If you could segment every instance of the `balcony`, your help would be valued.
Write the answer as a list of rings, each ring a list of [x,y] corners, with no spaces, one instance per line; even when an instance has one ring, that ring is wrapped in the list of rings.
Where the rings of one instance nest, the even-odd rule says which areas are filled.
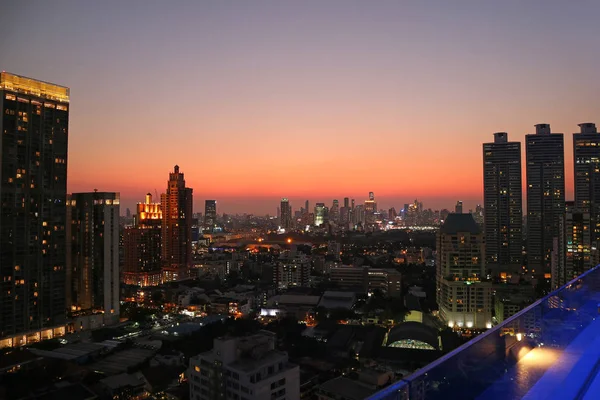
[[[366,399],[371,400],[431,400],[462,399],[489,400],[520,399],[533,400],[556,399],[567,400],[571,399],[588,400],[600,398],[600,269],[599,265],[493,328],[434,362]]]

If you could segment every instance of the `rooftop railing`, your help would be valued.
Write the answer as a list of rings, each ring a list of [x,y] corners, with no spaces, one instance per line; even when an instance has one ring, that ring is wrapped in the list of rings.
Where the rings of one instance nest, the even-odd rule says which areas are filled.
[[[504,399],[542,399],[546,398],[575,399],[587,399],[590,388],[600,390],[600,380],[597,376],[600,369],[600,264],[491,329],[411,375],[370,396],[367,400],[402,400],[483,399],[487,400]]]

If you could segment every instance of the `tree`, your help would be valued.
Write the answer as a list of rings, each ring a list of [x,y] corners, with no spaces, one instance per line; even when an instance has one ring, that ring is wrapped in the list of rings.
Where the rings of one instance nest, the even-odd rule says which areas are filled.
[[[153,304],[158,306],[162,304],[163,304],[163,293],[160,291],[154,291],[151,296],[151,300]]]
[[[136,322],[144,322],[148,320],[155,312],[155,311],[144,307],[140,307],[133,303],[127,303],[121,310],[121,317],[127,318],[131,321]]]

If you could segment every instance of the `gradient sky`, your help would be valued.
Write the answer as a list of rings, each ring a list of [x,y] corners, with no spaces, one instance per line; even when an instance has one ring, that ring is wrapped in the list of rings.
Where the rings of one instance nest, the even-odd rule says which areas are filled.
[[[600,122],[600,2],[595,0],[561,1],[270,1],[4,1],[0,10],[0,69],[71,87],[69,158],[69,191],[121,191],[123,210],[142,200],[145,192],[164,191],[172,165],[179,164],[189,186],[194,189],[195,210],[202,211],[204,198],[218,199],[220,212],[274,213],[280,197],[290,197],[295,209],[307,199],[327,202],[349,196],[361,201],[373,190],[381,206],[398,208],[417,197],[431,208],[450,208],[461,198],[469,209],[482,200],[482,142],[491,141],[493,132],[509,131],[509,139],[522,141],[536,123],[550,123],[553,131],[566,133],[567,197],[572,198],[572,136],[580,122]]]

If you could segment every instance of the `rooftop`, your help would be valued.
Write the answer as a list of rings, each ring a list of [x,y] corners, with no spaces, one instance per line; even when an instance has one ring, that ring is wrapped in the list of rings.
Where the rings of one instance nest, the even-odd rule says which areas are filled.
[[[290,304],[311,305],[316,306],[320,300],[320,296],[306,295],[300,295],[282,294],[275,300],[281,305]]]
[[[69,102],[70,93],[70,89],[66,87],[26,77],[6,72],[0,72],[0,89],[3,89],[28,95],[32,95],[62,102]]]
[[[65,399],[80,400],[89,400],[98,398],[91,390],[82,384],[73,384],[71,385],[62,386],[54,390],[50,391],[42,395],[36,396],[37,400],[61,400]]]
[[[0,357],[0,371],[11,367],[15,365],[24,364],[41,358],[42,357],[26,349],[16,349],[5,354]]]
[[[579,277],[491,329],[411,375],[367,398],[369,400],[388,400],[405,399],[432,400],[453,398],[483,400],[525,399],[530,400],[571,399],[590,400],[600,398],[600,265]]]
[[[276,350],[271,350],[267,352],[262,354],[260,358],[246,358],[246,357],[237,359],[236,361],[228,365],[228,369],[229,368],[245,372],[245,373],[258,370],[266,366],[272,365],[285,359],[287,359],[287,354],[284,352]],[[286,362],[286,364],[290,366],[292,365]]]
[[[103,344],[91,343],[77,343],[73,344],[69,344],[51,351],[37,349],[33,348],[31,352],[37,355],[45,357],[56,358],[66,360],[75,360],[89,356],[95,353],[100,353],[109,350],[109,346]]]
[[[449,213],[447,217],[440,229],[441,233],[447,234],[468,233],[475,234],[479,234],[481,230],[475,221],[471,214]]]
[[[92,370],[109,375],[125,372],[130,368],[140,365],[154,355],[155,351],[138,348],[131,348],[133,349],[124,350],[112,355],[90,365],[89,368]]]
[[[107,387],[112,390],[116,390],[125,387],[135,387],[141,385],[145,385],[147,382],[144,376],[141,372],[137,372],[133,374],[121,373],[123,374],[115,375],[100,380],[101,383]]]
[[[332,394],[336,398],[341,397],[348,400],[362,400],[371,395],[375,390],[366,385],[348,378],[343,377],[339,377],[330,380],[324,383],[319,387],[319,391],[321,391]]]
[[[318,305],[329,309],[341,308],[350,309],[352,308],[356,299],[354,292],[326,291],[323,295]]]

